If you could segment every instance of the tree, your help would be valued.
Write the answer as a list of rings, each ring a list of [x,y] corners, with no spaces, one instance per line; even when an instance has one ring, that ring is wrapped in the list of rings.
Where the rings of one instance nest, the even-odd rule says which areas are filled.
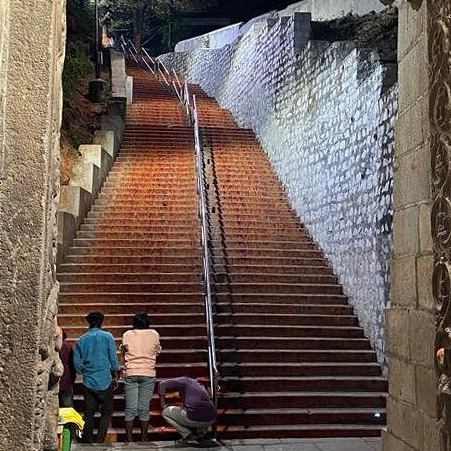
[[[104,0],[104,5],[113,12],[113,16],[127,17],[131,20],[133,27],[133,39],[136,49],[140,52],[142,41],[143,30],[147,19],[152,16],[171,20],[171,16],[175,13],[194,11],[202,11],[207,10],[216,5],[217,0]]]

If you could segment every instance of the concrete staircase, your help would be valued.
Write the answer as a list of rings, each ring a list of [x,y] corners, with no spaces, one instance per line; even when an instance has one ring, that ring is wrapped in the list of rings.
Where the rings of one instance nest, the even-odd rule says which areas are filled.
[[[158,360],[158,378],[178,377],[190,373],[207,379],[206,336],[201,279],[201,255],[195,168],[193,154],[193,133],[177,100],[156,81],[138,69],[129,69],[134,78],[134,103],[128,108],[125,134],[121,150],[100,194],[59,270],[58,278],[61,284],[59,307],[59,321],[72,342],[86,330],[85,314],[93,310],[102,310],[106,316],[104,328],[112,332],[119,343],[122,335],[130,327],[133,314],[139,311],[146,311],[150,314],[153,325],[160,333],[163,352]],[[124,440],[123,396],[121,387],[117,391],[116,412],[113,419],[110,440]],[[159,404],[155,398],[152,405],[151,423],[156,430],[148,437],[161,439],[172,437],[159,413]],[[81,384],[77,384],[76,408],[82,412],[83,406]]]
[[[231,116],[196,86],[189,86],[197,97],[205,151],[205,173],[208,180],[208,201],[210,212],[210,236],[214,261],[214,290],[218,359],[220,365],[219,438],[378,436],[385,421],[385,398],[387,387],[373,352],[329,265],[290,207],[269,163],[251,131],[238,128]],[[159,379],[193,373],[207,380],[207,344],[201,280],[201,255],[192,131],[175,96],[138,68],[129,68],[134,80],[134,104],[128,108],[125,138],[117,160],[96,202],[59,271],[61,286],[59,322],[73,341],[86,329],[84,315],[91,310],[102,310],[106,315],[105,327],[119,339],[130,326],[132,314],[147,310],[162,338],[163,352],[158,360],[157,375]],[[160,417],[156,397],[152,404],[151,424],[156,428],[149,438],[159,440],[175,437]],[[124,439],[123,396],[119,388],[110,439]],[[82,410],[81,388],[77,385],[77,409]]]

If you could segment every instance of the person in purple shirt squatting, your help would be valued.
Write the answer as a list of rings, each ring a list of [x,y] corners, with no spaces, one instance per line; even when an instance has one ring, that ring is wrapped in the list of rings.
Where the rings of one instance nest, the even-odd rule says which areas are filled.
[[[73,350],[71,346],[66,342],[67,334],[63,330],[63,342],[61,350],[59,351],[59,355],[64,367],[64,371],[62,376],[60,380],[59,391],[59,407],[74,407],[73,398],[73,390],[74,384],[76,377],[76,373],[73,360]]]
[[[199,443],[203,442],[206,427],[214,423],[216,419],[216,411],[212,401],[204,386],[193,377],[180,377],[159,382],[159,394],[163,418],[172,426],[173,426],[182,437],[182,439],[177,441],[176,445],[180,446],[187,445],[191,442],[195,441]],[[166,400],[165,395],[172,392],[179,392],[182,402],[182,407],[171,405],[166,405]]]
[[[94,412],[100,408],[101,414],[97,437],[97,443],[104,443],[114,407],[114,390],[117,386],[120,371],[114,338],[112,334],[101,329],[104,318],[103,312],[91,312],[86,317],[90,329],[78,339],[74,349],[74,365],[77,372],[83,376],[85,408],[84,418],[85,424],[83,432],[83,440],[89,443],[93,443]]]

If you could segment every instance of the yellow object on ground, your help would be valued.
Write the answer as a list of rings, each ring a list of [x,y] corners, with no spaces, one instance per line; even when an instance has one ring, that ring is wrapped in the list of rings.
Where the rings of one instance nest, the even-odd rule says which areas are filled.
[[[76,410],[71,407],[67,408],[60,408],[59,411],[59,424],[62,425],[72,423],[76,425],[80,431],[82,431],[84,426],[84,422],[81,416]]]

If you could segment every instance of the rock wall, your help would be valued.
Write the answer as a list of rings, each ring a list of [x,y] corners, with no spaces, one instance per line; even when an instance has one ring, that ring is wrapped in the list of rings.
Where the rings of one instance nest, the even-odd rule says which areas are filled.
[[[58,378],[62,370],[58,355],[61,342],[56,323],[58,285],[55,278],[56,224],[56,208],[59,191],[59,135],[62,101],[61,80],[64,58],[65,22],[65,2],[61,0],[43,0],[31,2],[11,0],[1,3],[0,21],[5,25],[1,30],[0,112],[2,124],[0,128],[0,377],[0,450],[57,450],[56,435]]]
[[[169,54],[160,57],[167,65],[173,67],[217,99],[221,106],[230,110],[240,126],[253,129],[284,186],[293,206],[331,262],[366,332],[377,350],[380,362],[384,365],[386,358],[383,315],[389,299],[389,262],[392,250],[392,209],[394,128],[397,111],[397,86],[386,86],[393,69],[380,64],[375,53],[356,49],[351,42],[333,43],[307,41],[305,14],[292,17],[258,22],[235,44],[221,49]]]

